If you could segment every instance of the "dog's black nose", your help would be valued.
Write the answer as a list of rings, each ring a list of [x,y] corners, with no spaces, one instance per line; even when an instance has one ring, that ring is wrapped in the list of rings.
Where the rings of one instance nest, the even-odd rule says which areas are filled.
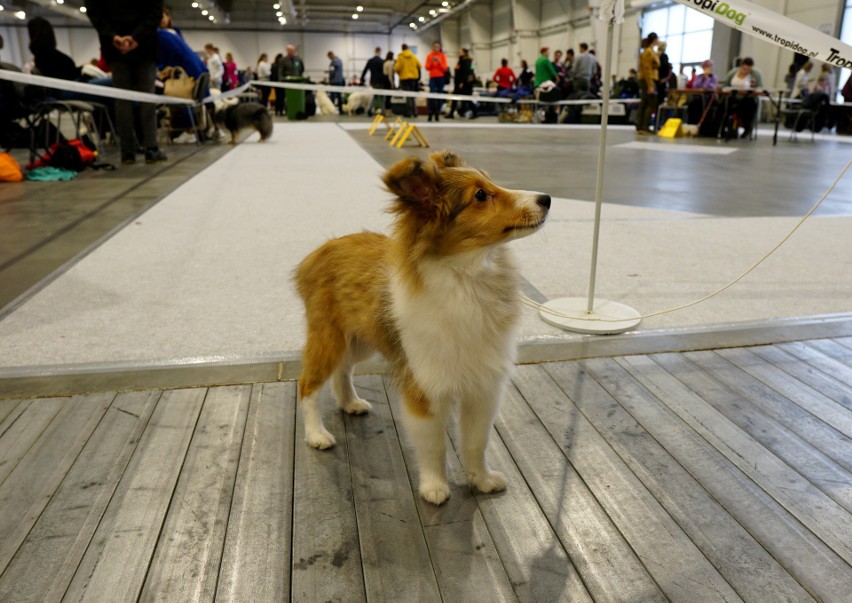
[[[551,196],[544,194],[538,196],[537,203],[541,206],[549,209],[551,205]]]

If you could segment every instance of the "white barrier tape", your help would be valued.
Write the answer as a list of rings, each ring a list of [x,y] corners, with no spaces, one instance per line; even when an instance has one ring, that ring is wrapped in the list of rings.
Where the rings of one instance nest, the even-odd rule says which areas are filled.
[[[843,68],[852,69],[852,47],[833,37],[745,0],[676,0],[678,2],[712,17],[725,24],[757,38],[805,55],[810,58]]]
[[[511,104],[512,99],[500,97],[464,95],[453,94],[409,91],[397,89],[384,89],[361,86],[333,86],[325,84],[314,84],[290,82],[256,81],[252,81],[251,84],[259,86],[289,89],[319,91],[342,93],[360,93],[367,92],[373,95],[412,98],[421,98],[447,100],[472,101]]]
[[[486,102],[505,104],[515,103],[520,104],[541,104],[551,106],[602,104],[604,100],[598,98],[575,100],[566,100],[549,102],[536,99],[521,99],[517,101],[504,97],[469,95],[408,91],[396,89],[381,89],[362,86],[333,86],[325,84],[313,84],[289,82],[280,82],[260,81],[252,80],[251,85],[288,89],[349,93],[357,92],[362,93],[366,92],[373,95],[397,97]],[[610,103],[617,104],[617,103],[628,104],[639,103],[641,99],[610,99]]]
[[[205,97],[201,102],[201,104],[215,103],[215,102],[228,99],[242,95],[251,87],[251,82],[244,84],[238,88],[225,92]]]
[[[109,86],[104,86],[66,80],[0,69],[0,79],[23,84],[42,86],[48,88],[82,93],[95,96],[124,100],[162,104],[187,105],[195,105],[194,100],[126,90]]]
[[[192,106],[198,104],[194,100],[157,94],[133,91],[101,85],[97,85],[11,71],[0,69],[0,80],[6,80],[24,84],[42,86],[47,88],[84,93],[89,95],[124,100],[161,104]],[[252,86],[249,82],[237,88],[223,93],[208,96],[202,100],[200,104],[213,103],[235,97],[245,93]]]

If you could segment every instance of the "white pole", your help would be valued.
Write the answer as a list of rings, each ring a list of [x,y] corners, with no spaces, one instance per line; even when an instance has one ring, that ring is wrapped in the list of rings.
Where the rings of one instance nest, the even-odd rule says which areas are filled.
[[[601,215],[605,167],[606,146],[608,126],[609,106],[609,101],[611,90],[611,68],[614,24],[615,18],[608,20],[603,76],[601,123],[595,197],[595,212],[592,253],[587,308],[587,313],[591,314],[594,309],[594,300]]]
[[[608,22],[607,29],[607,40],[604,59],[600,142],[597,171],[593,244],[588,298],[574,297],[553,299],[542,305],[540,316],[544,321],[563,329],[579,333],[604,335],[624,332],[637,326],[641,322],[640,315],[635,309],[620,303],[604,299],[595,300],[596,273],[604,178],[609,108],[609,98],[611,90],[611,70],[614,23],[623,16],[623,0],[609,0],[609,5],[605,7]]]

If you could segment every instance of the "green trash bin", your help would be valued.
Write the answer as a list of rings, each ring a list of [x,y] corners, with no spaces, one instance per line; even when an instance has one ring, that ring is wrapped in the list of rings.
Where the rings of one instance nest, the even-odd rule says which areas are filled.
[[[285,97],[287,116],[288,120],[296,120],[305,118],[305,90],[285,88]],[[284,81],[286,82],[305,83],[306,79],[302,77],[292,76],[287,76]]]

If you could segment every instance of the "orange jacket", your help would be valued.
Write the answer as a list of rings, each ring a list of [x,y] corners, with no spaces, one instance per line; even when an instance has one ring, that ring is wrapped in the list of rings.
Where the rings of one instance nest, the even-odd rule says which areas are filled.
[[[446,56],[443,52],[436,52],[432,51],[427,56],[425,64],[427,70],[430,78],[440,77],[444,77],[447,71],[448,67]]]

